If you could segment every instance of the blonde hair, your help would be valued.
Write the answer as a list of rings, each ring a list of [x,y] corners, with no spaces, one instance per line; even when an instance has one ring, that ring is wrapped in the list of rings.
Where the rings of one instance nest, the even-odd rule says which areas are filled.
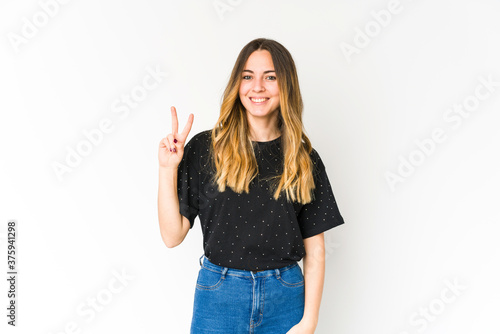
[[[235,193],[249,192],[249,185],[253,178],[258,175],[258,167],[257,162],[249,135],[249,127],[246,115],[246,111],[239,97],[239,89],[242,78],[241,74],[249,56],[256,50],[266,50],[270,52],[275,69],[279,90],[280,104],[278,118],[278,128],[281,132],[281,146],[283,154],[283,170],[282,174],[271,179],[270,188],[274,191],[273,198],[277,201],[282,191],[286,192],[287,199],[305,204],[312,201],[314,188],[313,165],[310,156],[312,146],[304,131],[302,120],[303,104],[295,64],[288,50],[279,43],[273,40],[260,38],[249,42],[241,51],[233,68],[228,84],[225,89],[220,111],[220,115],[215,127],[211,131],[212,144],[211,151],[216,170],[211,181],[218,185],[218,190],[223,193],[228,185]]]

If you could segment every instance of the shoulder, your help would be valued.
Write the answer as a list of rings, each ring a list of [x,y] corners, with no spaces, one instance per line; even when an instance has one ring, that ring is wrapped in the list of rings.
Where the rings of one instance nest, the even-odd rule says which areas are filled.
[[[310,157],[313,164],[317,165],[318,163],[322,163],[321,157],[318,151],[314,148],[312,148],[310,153],[309,154]]]
[[[210,156],[211,138],[211,129],[207,129],[209,130],[204,130],[193,135],[187,142],[184,147],[184,156],[188,163],[198,170],[206,165],[208,160]]]
[[[191,147],[195,149],[201,149],[206,148],[210,143],[211,139],[211,135],[212,129],[207,129],[209,130],[204,130],[193,135],[191,139],[190,138],[186,144],[186,147],[191,148]]]
[[[320,157],[318,151],[313,147],[312,146],[311,151],[309,154],[311,158],[313,161],[319,159]]]
[[[321,157],[318,151],[314,148],[313,147],[311,151],[309,154],[312,163],[313,171],[314,176],[316,176],[327,171]]]

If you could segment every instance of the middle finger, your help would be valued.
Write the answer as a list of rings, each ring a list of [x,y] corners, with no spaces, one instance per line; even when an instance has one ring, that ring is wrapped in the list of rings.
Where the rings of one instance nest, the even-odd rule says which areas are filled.
[[[174,135],[177,134],[178,128],[178,121],[175,107],[172,106],[171,108],[172,120],[172,132]]]

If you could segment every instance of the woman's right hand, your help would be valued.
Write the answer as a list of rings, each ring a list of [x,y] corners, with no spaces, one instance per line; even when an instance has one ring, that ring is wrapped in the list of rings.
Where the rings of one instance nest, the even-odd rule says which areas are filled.
[[[190,114],[186,125],[181,133],[178,133],[178,121],[175,107],[171,106],[172,122],[172,132],[162,139],[159,146],[159,151],[158,155],[160,167],[177,168],[181,161],[184,153],[184,147],[186,139],[191,129],[192,123],[193,123],[194,115]]]

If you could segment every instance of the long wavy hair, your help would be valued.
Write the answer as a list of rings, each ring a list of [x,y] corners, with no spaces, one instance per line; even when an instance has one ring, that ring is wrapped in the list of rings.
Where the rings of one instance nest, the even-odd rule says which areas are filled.
[[[223,192],[228,185],[235,193],[249,192],[249,185],[253,178],[258,175],[258,166],[249,132],[249,127],[245,109],[239,97],[239,89],[242,78],[242,72],[249,56],[256,50],[267,50],[271,55],[278,84],[280,103],[278,114],[278,128],[281,133],[281,150],[283,154],[283,174],[271,178],[269,182],[271,193],[276,201],[279,197],[281,192],[285,192],[288,201],[294,201],[306,204],[313,200],[314,181],[313,176],[313,166],[310,156],[312,145],[305,133],[302,120],[303,104],[295,64],[291,55],[285,47],[276,41],[269,39],[259,38],[248,43],[240,52],[223,95],[219,118],[215,126],[211,131],[212,144],[211,153],[216,170],[212,180],[217,186],[219,191]]]

